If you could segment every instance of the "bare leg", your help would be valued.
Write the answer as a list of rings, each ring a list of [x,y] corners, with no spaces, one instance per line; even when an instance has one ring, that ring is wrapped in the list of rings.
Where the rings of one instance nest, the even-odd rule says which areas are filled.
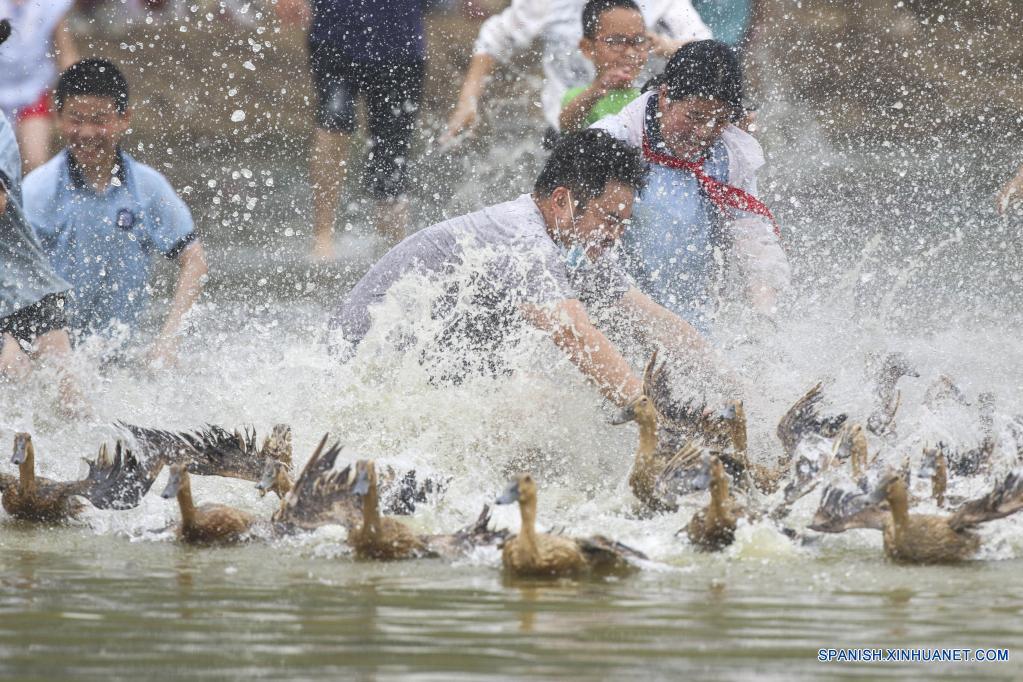
[[[32,116],[22,121],[17,124],[17,136],[23,160],[23,173],[27,174],[47,161],[50,157],[50,146],[52,129],[51,118],[44,116]]]
[[[393,199],[377,201],[377,229],[380,235],[386,239],[388,247],[392,247],[405,238],[409,220],[409,201],[404,196]]]
[[[327,261],[336,258],[333,235],[339,201],[347,170],[347,156],[351,135],[344,133],[337,133],[318,128],[315,131],[313,152],[310,164],[310,176],[312,184],[314,211],[314,242],[311,256],[314,260]]]
[[[27,377],[31,368],[29,359],[15,338],[10,333],[4,333],[0,338],[0,376],[7,377],[20,381]]]
[[[66,329],[50,330],[36,339],[35,349],[43,366],[49,365],[54,366],[60,376],[59,397],[59,410],[67,417],[79,418],[87,416],[91,413],[91,409],[74,377],[70,371],[71,349],[70,339]]]

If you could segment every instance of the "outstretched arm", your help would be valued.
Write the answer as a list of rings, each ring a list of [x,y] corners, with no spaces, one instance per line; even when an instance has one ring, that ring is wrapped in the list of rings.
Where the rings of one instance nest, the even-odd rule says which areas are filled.
[[[1023,166],[1021,166],[1016,175],[1005,183],[996,196],[996,209],[999,215],[1003,215],[1007,212],[1008,208],[1014,197],[1017,199],[1023,195]]]
[[[528,322],[549,334],[554,342],[583,373],[594,382],[602,394],[617,405],[621,406],[642,391],[642,381],[633,372],[624,358],[605,335],[592,324],[582,303],[572,298],[550,307],[525,306],[523,312]]]
[[[637,288],[632,286],[620,299],[619,304],[636,323],[636,329],[647,342],[655,342],[667,349],[678,351],[684,354],[695,354],[709,358],[712,354],[712,350],[697,330],[684,320],[656,302]]]
[[[183,318],[201,293],[208,269],[204,251],[201,242],[195,240],[185,248],[178,257],[179,265],[179,274],[171,305],[160,334],[150,351],[150,358],[155,361],[172,363],[176,355],[177,335]]]
[[[66,15],[58,24],[54,32],[53,38],[56,56],[59,67],[62,70],[66,69],[75,63],[80,60],[80,55],[74,41]]]

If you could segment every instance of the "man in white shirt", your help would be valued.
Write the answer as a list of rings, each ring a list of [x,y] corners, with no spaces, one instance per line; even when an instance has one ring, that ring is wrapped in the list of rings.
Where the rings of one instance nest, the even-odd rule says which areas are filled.
[[[622,405],[640,393],[642,383],[615,346],[592,322],[586,305],[598,302],[615,307],[635,323],[633,327],[642,340],[685,354],[694,349],[706,353],[706,345],[691,326],[638,290],[606,253],[625,231],[631,216],[635,191],[644,181],[646,170],[638,150],[599,131],[589,130],[564,136],[554,149],[531,194],[437,224],[412,235],[385,255],[351,290],[331,322],[333,350],[341,357],[350,357],[371,331],[381,343],[395,342],[402,351],[415,344],[424,355],[461,356],[451,377],[499,366],[498,352],[526,324],[540,330],[613,402]]]
[[[582,32],[581,18],[585,0],[513,0],[508,8],[484,22],[480,30],[457,104],[448,122],[445,139],[451,139],[475,125],[478,115],[478,104],[484,93],[486,82],[498,62],[507,62],[518,52],[527,48],[538,37],[543,43],[544,86],[541,98],[545,119],[554,130],[559,128],[558,118],[564,94],[569,88],[585,85],[593,79],[592,66],[579,49]],[[711,34],[689,0],[638,0],[652,43],[655,55],[666,58],[685,42],[710,38]]]

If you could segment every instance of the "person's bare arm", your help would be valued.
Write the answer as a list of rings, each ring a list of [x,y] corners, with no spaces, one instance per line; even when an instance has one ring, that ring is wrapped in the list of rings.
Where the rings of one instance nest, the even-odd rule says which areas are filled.
[[[274,6],[279,20],[286,26],[297,26],[306,30],[311,22],[312,15],[310,6],[308,0],[277,0]]]
[[[484,53],[478,53],[472,56],[465,76],[457,103],[448,121],[446,130],[441,138],[441,143],[446,143],[451,141],[458,135],[474,127],[478,118],[478,108],[479,102],[482,97],[487,83],[496,65],[494,57]]]
[[[567,300],[550,307],[525,306],[523,311],[527,320],[536,327],[548,333],[554,342],[580,370],[586,376],[595,383],[598,389],[605,397],[621,407],[642,391],[642,382],[633,372],[624,358],[605,335],[592,324],[582,303],[575,299]]]
[[[191,308],[201,293],[208,270],[205,254],[201,242],[195,241],[188,245],[178,257],[179,272],[175,290],[168,313],[161,331],[149,354],[151,360],[171,364],[176,356],[177,336],[183,317]]]
[[[1015,176],[1005,183],[996,196],[996,209],[999,215],[1003,215],[1007,212],[1008,208],[1014,197],[1023,196],[1023,166],[1021,166]]]
[[[699,332],[687,322],[658,303],[635,287],[631,287],[620,299],[619,304],[636,323],[636,330],[649,342],[655,342],[668,349],[672,349],[687,354],[694,354],[708,359],[712,359],[712,350]]]
[[[71,32],[66,15],[59,23],[55,29],[53,38],[57,62],[60,69],[64,70],[80,60],[80,55]]]

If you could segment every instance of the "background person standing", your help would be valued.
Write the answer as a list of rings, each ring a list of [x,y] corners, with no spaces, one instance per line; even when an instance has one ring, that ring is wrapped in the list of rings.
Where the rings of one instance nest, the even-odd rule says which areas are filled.
[[[67,17],[74,4],[73,0],[0,0],[0,17],[10,20],[12,28],[10,37],[0,48],[0,108],[13,124],[21,151],[26,174],[49,159],[53,120],[50,89],[58,72],[79,60],[78,53],[67,25]]]
[[[317,97],[316,128],[310,168],[314,207],[314,242],[312,252],[314,260],[330,260],[336,257],[333,239],[334,224],[348,164],[347,159],[355,127],[357,99],[366,100],[370,147],[366,174],[367,188],[377,202],[376,226],[380,234],[393,245],[404,237],[408,222],[407,184],[408,160],[413,133],[423,93],[426,58],[423,11],[430,0],[279,0],[276,7],[282,22],[308,26],[309,61]]]

